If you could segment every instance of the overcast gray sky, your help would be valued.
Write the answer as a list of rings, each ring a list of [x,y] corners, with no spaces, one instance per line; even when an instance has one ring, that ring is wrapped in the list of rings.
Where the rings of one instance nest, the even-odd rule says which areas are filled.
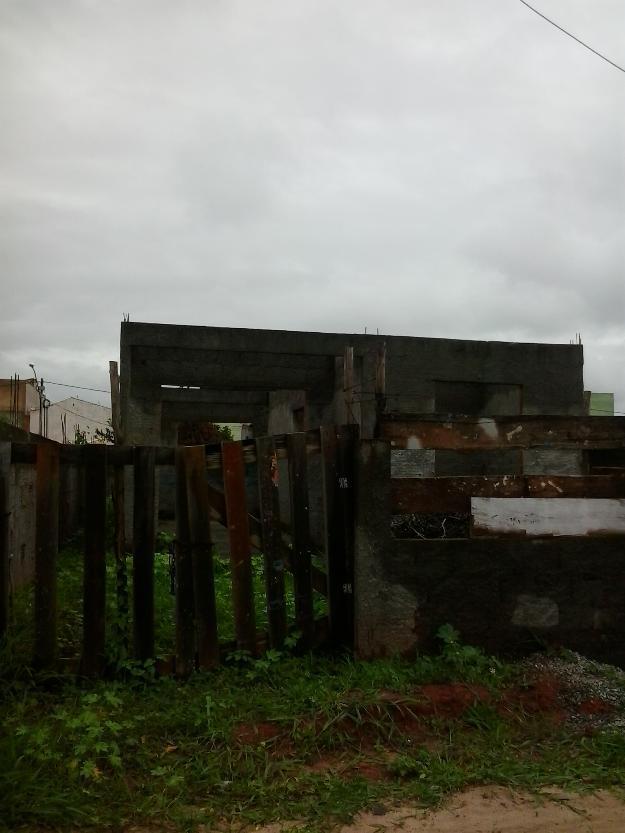
[[[360,332],[366,327],[394,334],[487,339],[569,342],[580,331],[585,345],[587,388],[617,392],[617,408],[625,412],[625,76],[551,27],[516,0],[246,0],[73,0],[0,0],[0,272],[3,288],[0,316],[0,376],[27,375],[29,362],[47,379],[106,389],[109,359],[118,357],[119,323],[125,311],[136,321]],[[625,3],[621,0],[535,0],[541,11],[625,66]],[[53,401],[72,393],[66,388],[48,387]]]

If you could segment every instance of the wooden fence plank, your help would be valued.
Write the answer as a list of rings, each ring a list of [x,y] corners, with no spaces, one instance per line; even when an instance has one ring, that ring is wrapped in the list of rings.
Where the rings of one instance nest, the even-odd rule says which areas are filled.
[[[337,647],[352,648],[354,636],[354,601],[353,597],[354,555],[354,453],[358,430],[358,426],[345,426],[341,428],[323,426],[320,430],[321,442],[326,549],[327,562],[330,633],[331,643]]]
[[[376,367],[374,392],[376,408],[376,413],[375,436],[379,436],[380,432],[380,424],[384,414],[386,406],[386,344],[385,342],[378,346],[376,361]]]
[[[117,619],[115,625],[115,637],[121,659],[128,655],[128,630],[129,604],[125,517],[125,479],[123,466],[114,466],[112,477],[112,499],[114,519],[114,550],[115,562]]]
[[[224,491],[226,505],[230,550],[235,628],[235,633],[239,649],[254,655],[256,650],[256,634],[254,602],[253,572],[249,536],[249,530],[245,484],[245,471],[242,444],[237,442],[223,442],[222,447]]]
[[[471,497],[545,497],[562,498],[566,497],[611,498],[625,497],[625,474],[584,476],[562,475],[518,475],[406,478],[391,480],[391,487],[393,512],[397,514],[426,513],[469,513]]]
[[[11,462],[25,464],[36,462],[36,444],[30,443],[12,442]],[[109,448],[109,465],[134,465],[134,446],[115,446]],[[215,471],[221,470],[222,466],[221,446],[216,444],[205,445],[206,463],[207,470]],[[60,449],[60,455],[61,463],[80,463],[82,459],[84,446],[62,445]],[[175,465],[175,447],[155,447],[155,465]],[[245,464],[256,462],[255,440],[243,440],[241,444]],[[306,431],[307,452],[312,453],[319,452],[319,434],[317,430]],[[276,435],[274,439],[278,459],[287,459],[286,435]]]
[[[125,499],[125,487],[124,466],[114,464],[112,482],[112,498],[114,518],[114,549],[115,559],[117,619],[115,625],[115,637],[120,657],[126,657],[128,653],[128,586],[126,552]],[[114,437],[115,446],[123,446],[123,433],[121,415],[120,386],[119,382],[118,365],[116,361],[109,361],[109,372],[111,395],[111,420]]]
[[[59,487],[59,448],[53,444],[41,443],[36,446],[36,540],[35,563],[35,626],[34,659],[35,667],[43,669],[53,669],[56,664],[58,647],[57,640],[57,571],[58,549]]]
[[[0,442],[0,642],[7,632],[9,617],[9,568],[10,546],[9,538],[10,518],[10,473],[11,445],[7,442]]]
[[[385,415],[381,421],[381,437],[389,440],[395,448],[465,449],[514,448],[593,449],[625,448],[625,417],[516,416],[489,418],[451,418],[441,415],[433,415],[426,418],[395,415]]]
[[[97,676],[103,672],[105,664],[105,620],[106,598],[106,505],[107,489],[106,446],[100,445],[87,446],[85,458],[85,518],[83,620],[83,641],[82,672],[87,676]]]
[[[136,658],[143,661],[154,658],[154,556],[155,534],[155,449],[151,447],[135,447],[134,452],[134,503],[133,536],[134,547],[133,592],[134,648]]]
[[[564,498],[557,500],[538,498],[471,498],[472,536],[515,537],[598,536],[614,535],[625,536],[625,499],[590,499]]]
[[[282,648],[287,631],[284,574],[284,563],[282,552],[277,458],[272,437],[263,437],[256,440],[257,469],[261,535],[261,546],[263,551],[269,634],[269,643],[272,648]]]
[[[175,559],[176,639],[176,675],[185,678],[193,671],[195,658],[195,638],[193,572],[190,535],[187,490],[186,461],[183,447],[177,447],[175,451],[176,467],[176,526]]]
[[[227,528],[227,520],[224,494],[208,483],[209,504],[211,518]],[[248,513],[248,523],[250,531],[250,545],[254,550],[262,551],[262,532],[260,519]],[[327,596],[327,585],[326,574],[313,564],[311,568],[313,586],[314,590],[322,595]],[[288,571],[292,572],[292,567],[289,548],[285,542],[281,540],[281,556]],[[289,529],[286,524],[282,530]]]
[[[292,540],[292,562],[297,629],[302,632],[301,647],[305,649],[311,648],[315,639],[311,567],[311,553],[306,443],[305,434],[289,434],[288,442],[289,480],[291,508]]]
[[[343,375],[343,388],[345,415],[345,422],[350,424],[355,422],[353,409],[354,397],[354,350],[353,346],[348,346],[344,348]]]
[[[205,455],[204,448],[200,446],[184,448],[189,526],[191,544],[198,665],[200,669],[209,669],[219,664],[220,658],[214,576],[210,526],[210,510]]]

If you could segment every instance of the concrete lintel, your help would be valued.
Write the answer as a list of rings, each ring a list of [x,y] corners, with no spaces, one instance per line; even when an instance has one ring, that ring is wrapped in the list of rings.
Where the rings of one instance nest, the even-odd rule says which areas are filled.
[[[133,386],[133,398],[161,401],[165,403],[201,403],[221,405],[260,406],[266,406],[268,401],[268,391],[261,390],[211,389],[196,387],[163,387],[159,384],[135,382]]]
[[[387,337],[361,334],[309,332],[220,327],[213,327],[132,322],[123,322],[121,326],[121,341],[124,346],[148,346],[216,350],[234,350],[246,352],[273,352],[283,354],[342,355],[346,346],[354,346],[357,353],[374,348],[376,341],[382,341]]]
[[[260,419],[266,421],[267,409],[264,405],[240,403],[181,402],[164,402],[162,412],[163,424],[174,422],[196,422],[200,421],[253,423]]]

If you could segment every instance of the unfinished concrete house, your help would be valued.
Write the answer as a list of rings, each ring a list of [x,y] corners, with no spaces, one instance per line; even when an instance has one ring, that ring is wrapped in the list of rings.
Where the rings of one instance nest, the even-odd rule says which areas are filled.
[[[54,574],[45,568],[54,563],[60,469],[78,465],[85,474],[85,590],[98,613],[85,633],[84,660],[104,668],[105,562],[107,476],[113,473],[117,560],[122,565],[130,542],[133,556],[134,657],[154,658],[154,573],[157,512],[175,535],[173,592],[176,596],[176,674],[218,665],[223,650],[214,591],[213,562],[229,563],[236,648],[255,654],[281,645],[294,627],[306,649],[324,644],[365,657],[435,650],[440,627],[451,623],[468,643],[506,654],[562,645],[611,662],[625,662],[625,564],[621,556],[625,539],[625,418],[584,414],[582,345],[546,345],[123,323],[121,341],[121,444],[108,447],[10,443],[4,450],[4,469],[36,465],[38,541],[39,580],[50,587],[35,609],[43,663],[54,661]],[[188,426],[211,422],[251,424],[254,437],[234,442],[209,442]],[[263,578],[263,625],[257,628],[255,579]],[[6,567],[11,549],[0,537]]]
[[[123,322],[121,326],[120,367],[121,409],[124,443],[176,446],[180,427],[195,422],[227,422],[250,423],[253,437],[314,429],[324,425],[358,424],[361,438],[375,438],[382,418],[390,414],[456,414],[485,416],[542,414],[574,416],[584,414],[583,346],[474,341],[395,336],[283,331]],[[411,442],[391,452],[393,477],[546,472],[556,474],[579,473],[581,463],[578,451],[527,450],[523,453],[498,449],[467,452],[424,449]],[[317,541],[322,536],[320,475],[313,466],[310,476],[312,532]],[[164,468],[160,472],[159,509],[162,518],[174,518],[173,472]],[[283,516],[289,518],[289,506],[282,505]],[[252,484],[256,474],[250,469],[248,478]]]
[[[121,324],[120,373],[122,418],[125,443],[175,445],[179,423],[193,421],[251,423],[256,436],[351,422],[359,423],[362,438],[374,437],[379,413],[447,413],[490,416],[530,414],[583,415],[583,346],[455,340],[414,337],[305,332],[153,324],[126,322]],[[384,355],[384,390],[375,387]]]

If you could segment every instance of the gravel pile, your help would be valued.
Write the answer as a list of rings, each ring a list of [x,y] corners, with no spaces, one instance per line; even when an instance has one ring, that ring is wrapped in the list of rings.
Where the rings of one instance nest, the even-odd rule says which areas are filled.
[[[557,680],[560,686],[560,700],[568,715],[568,722],[581,728],[593,728],[625,730],[625,671],[617,667],[593,661],[575,652],[568,651],[560,656],[534,655],[523,661],[521,667],[532,675],[547,675]]]

